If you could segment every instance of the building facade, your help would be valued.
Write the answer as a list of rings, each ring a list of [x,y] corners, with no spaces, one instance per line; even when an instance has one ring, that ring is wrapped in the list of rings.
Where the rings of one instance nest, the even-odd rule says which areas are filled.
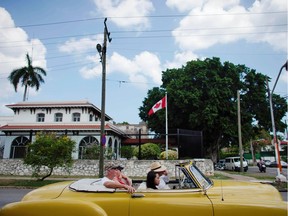
[[[27,144],[35,140],[35,135],[39,132],[52,132],[58,135],[66,135],[76,142],[76,151],[72,154],[73,159],[87,159],[86,156],[87,149],[100,144],[101,116],[101,110],[94,105],[87,101],[66,101],[62,102],[20,102],[15,104],[7,105],[8,108],[12,109],[14,113],[13,120],[10,117],[7,123],[0,125],[1,137],[0,150],[2,147],[2,157],[5,159],[22,158],[26,155]],[[105,146],[112,152],[112,159],[116,159],[120,157],[120,150],[122,139],[127,137],[126,133],[114,125],[110,116],[105,115],[105,130],[106,142]]]

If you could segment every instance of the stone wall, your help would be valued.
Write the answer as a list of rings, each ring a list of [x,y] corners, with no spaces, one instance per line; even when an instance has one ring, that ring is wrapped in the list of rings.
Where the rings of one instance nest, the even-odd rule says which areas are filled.
[[[73,165],[69,172],[62,168],[55,168],[52,175],[63,176],[81,176],[85,177],[97,176],[99,172],[99,160],[75,160]],[[150,164],[154,161],[150,160],[113,160],[109,161],[105,160],[105,164],[107,163],[111,164],[120,165],[125,167],[122,172],[131,177],[145,177],[148,171]],[[31,167],[23,164],[23,160],[19,159],[0,159],[0,175],[4,175],[23,176],[32,176],[32,171]],[[194,159],[193,161],[200,170],[205,174],[209,176],[214,174],[213,162],[209,159]],[[173,177],[175,176],[175,164],[181,163],[189,160],[158,160],[162,165],[166,166],[170,176]],[[43,166],[43,172],[45,169]]]

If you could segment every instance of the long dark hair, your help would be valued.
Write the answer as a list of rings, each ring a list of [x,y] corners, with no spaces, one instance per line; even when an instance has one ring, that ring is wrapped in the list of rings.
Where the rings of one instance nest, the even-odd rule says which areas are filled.
[[[152,171],[149,171],[147,175],[146,184],[147,188],[157,189],[156,184],[155,186],[155,181],[154,181],[156,177],[157,173],[156,175],[156,172]]]

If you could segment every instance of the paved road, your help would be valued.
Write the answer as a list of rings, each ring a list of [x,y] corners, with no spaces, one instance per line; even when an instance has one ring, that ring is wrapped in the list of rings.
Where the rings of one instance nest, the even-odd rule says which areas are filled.
[[[277,175],[277,168],[268,167],[266,168],[266,172],[265,174],[263,173],[261,174],[269,176],[270,177],[276,177]],[[261,173],[259,172],[259,168],[256,166],[249,166],[248,171],[246,172],[250,173],[254,173],[253,174],[257,173]],[[287,168],[282,168],[282,174],[287,177]]]
[[[24,195],[31,191],[33,189],[26,189],[8,188],[0,188],[0,208],[9,203],[20,201]]]

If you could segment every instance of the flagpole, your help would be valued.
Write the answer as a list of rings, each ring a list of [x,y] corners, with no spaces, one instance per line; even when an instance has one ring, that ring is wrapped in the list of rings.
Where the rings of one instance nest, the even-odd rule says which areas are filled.
[[[166,124],[166,160],[168,160],[168,111],[167,96],[167,92],[165,92],[165,103],[166,107],[165,111],[166,110],[165,114]]]

